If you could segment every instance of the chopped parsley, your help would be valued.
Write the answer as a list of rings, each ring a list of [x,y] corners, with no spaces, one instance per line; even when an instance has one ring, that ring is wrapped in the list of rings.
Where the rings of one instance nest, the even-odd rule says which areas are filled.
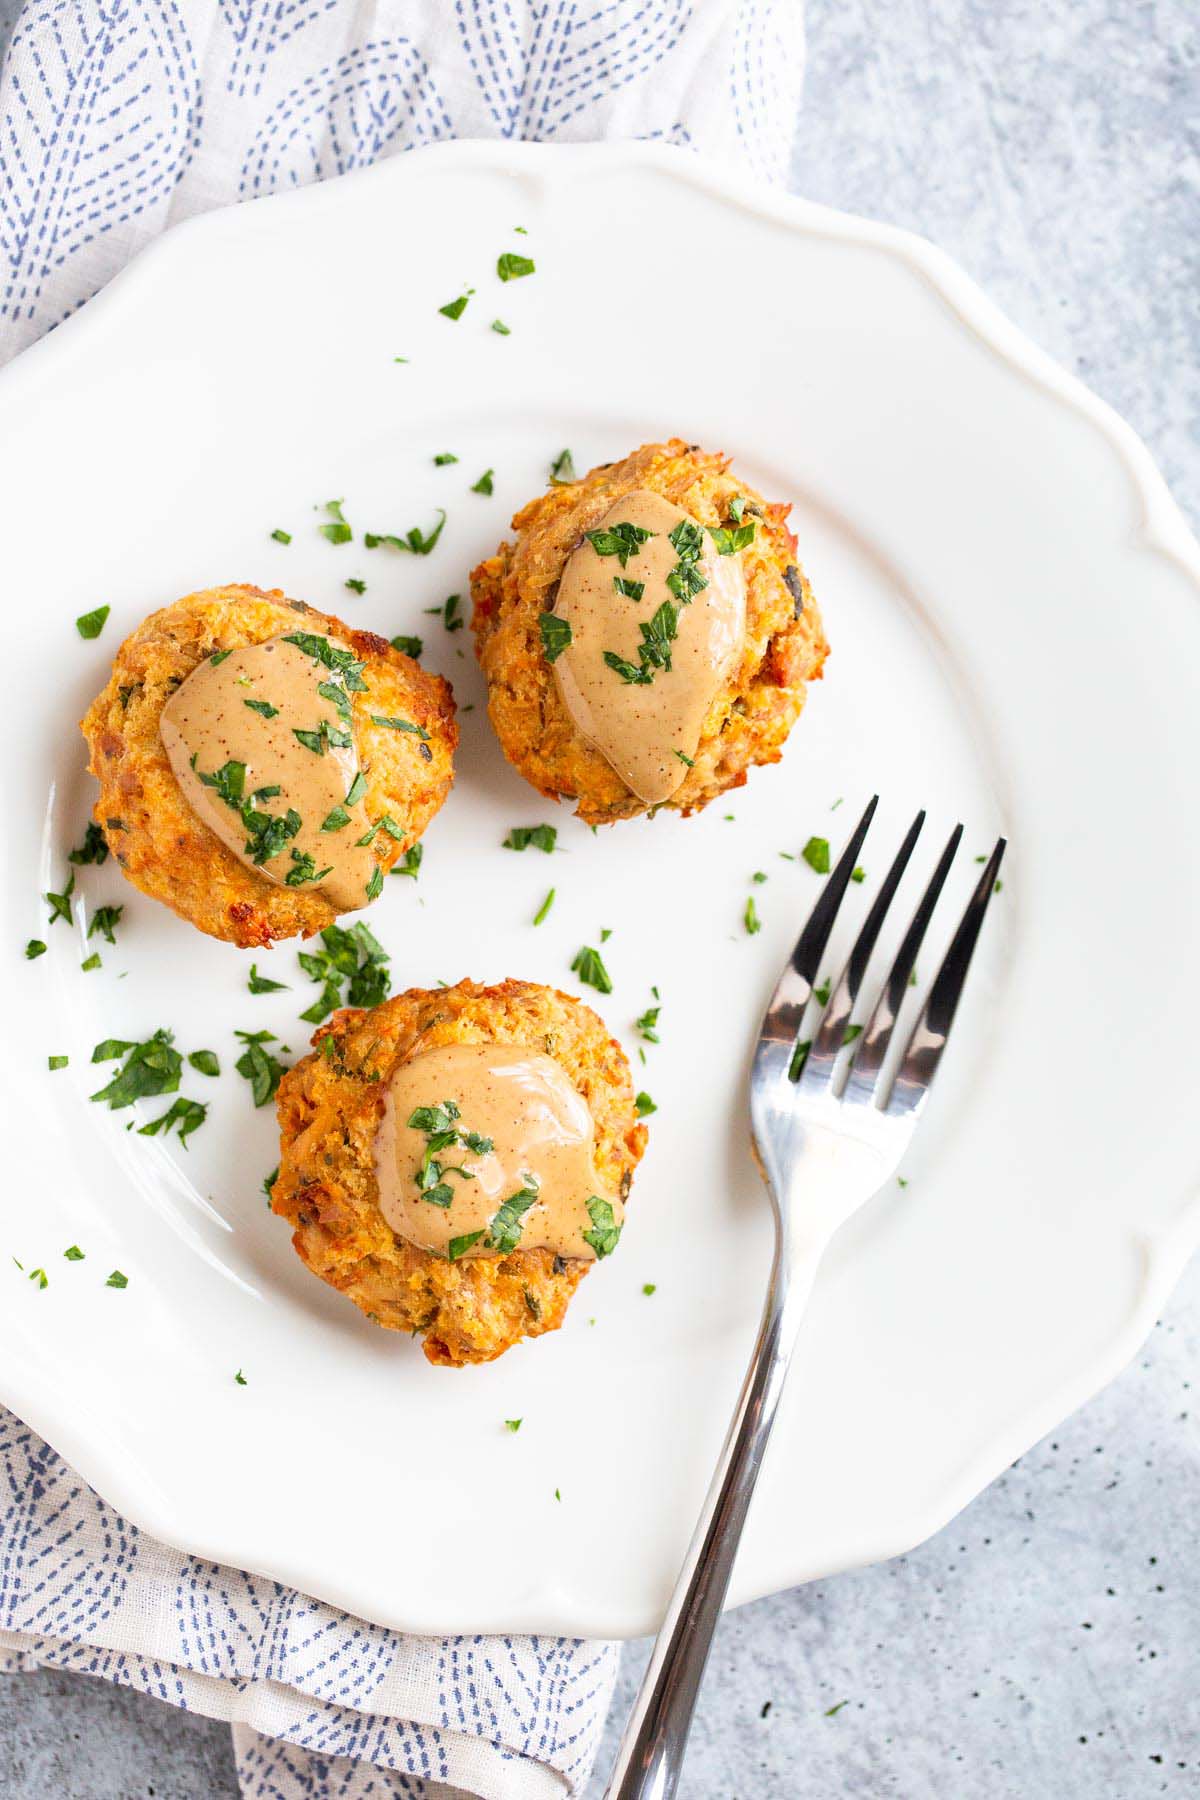
[[[347,578],[344,584],[347,589],[360,596],[366,593],[366,582],[360,578]]]
[[[657,1284],[651,1282],[643,1283],[642,1291],[643,1295],[648,1297],[653,1295],[657,1290]]]
[[[814,988],[813,994],[819,1005],[823,1007],[828,1003],[831,990],[831,981],[827,977],[824,982]]]
[[[416,636],[409,636],[402,635],[391,638],[390,642],[393,649],[415,660],[419,658],[422,652],[423,644],[422,639]]]
[[[617,576],[613,580],[613,587],[617,594],[639,602],[644,595],[645,583]]]
[[[583,1238],[595,1251],[598,1258],[604,1258],[614,1251],[620,1238],[622,1227],[616,1224],[614,1210],[609,1200],[593,1195],[587,1202],[587,1210],[592,1223],[592,1229],[582,1233]]]
[[[533,827],[512,827],[503,842],[501,847],[520,852],[531,846],[549,854],[555,850],[557,831],[555,826],[544,824],[540,824]]]
[[[313,855],[308,852],[301,853],[293,847],[290,852],[292,866],[284,877],[284,884],[293,887],[298,887],[307,883],[316,883],[332,872],[332,864],[318,870]]]
[[[121,1068],[109,1083],[90,1097],[92,1101],[105,1102],[112,1111],[130,1106],[138,1099],[178,1092],[183,1058],[173,1047],[173,1033],[161,1027],[147,1040],[139,1042],[112,1039],[103,1041],[93,1049],[92,1063],[123,1059]]]
[[[740,524],[742,520],[746,505],[744,497],[739,494],[732,497],[729,503],[728,510],[729,516],[735,525]]]
[[[592,947],[584,946],[577,953],[570,966],[572,971],[577,973],[581,982],[591,986],[601,993],[608,994],[613,991],[611,979],[598,951]]]
[[[87,933],[88,939],[98,931],[109,944],[115,944],[115,929],[119,923],[124,910],[123,905],[106,905],[98,908],[89,922]]]
[[[464,622],[459,613],[461,594],[455,593],[448,596],[442,605],[424,609],[427,614],[441,617],[445,629],[450,633],[461,629]]]
[[[319,1024],[342,1003],[342,989],[348,983],[347,1005],[366,1008],[378,1005],[387,995],[390,979],[387,967],[389,955],[365,923],[360,921],[349,928],[327,927],[321,934],[322,950],[299,952],[299,962],[304,972],[312,979],[322,983],[322,994],[300,1017],[308,1022]]]
[[[761,921],[757,914],[754,896],[752,895],[747,898],[743,916],[744,926],[747,934],[753,935],[761,930]]]
[[[641,1091],[635,1096],[635,1109],[639,1117],[644,1118],[657,1111],[657,1107],[647,1092]]]
[[[217,650],[211,654],[208,659],[211,666],[215,667],[219,666],[233,654],[232,649]],[[126,703],[123,700],[123,708]]]
[[[355,805],[362,797],[366,789],[366,781],[365,774],[360,770],[355,774],[344,800],[343,805],[347,807]]]
[[[556,888],[551,888],[547,893],[532,922],[535,927],[543,923],[550,911],[554,902],[556,894]]]
[[[108,617],[111,609],[109,605],[104,605],[76,618],[76,626],[80,637],[86,640],[94,640],[99,636]]]
[[[589,531],[584,534],[598,555],[602,557],[616,555],[622,568],[626,566],[629,558],[640,553],[641,545],[656,534],[625,521],[620,521],[611,527]]]
[[[343,684],[348,692],[360,692],[366,689],[363,673],[364,663],[353,656],[352,651],[337,646],[327,637],[315,633],[298,632],[285,635],[284,641],[294,645],[311,658],[341,676]]]
[[[78,1245],[71,1245],[63,1253],[65,1259],[73,1262],[85,1260],[85,1254]]]
[[[47,946],[43,941],[31,938],[26,944],[24,953],[27,960],[33,960],[46,953]]]
[[[270,1204],[274,1187],[279,1178],[280,1170],[278,1165],[263,1179],[262,1189]]]
[[[752,876],[753,883],[760,885],[764,884],[768,878],[765,872],[761,871],[756,871]]]
[[[530,275],[535,272],[535,265],[532,259],[514,252],[505,252],[497,259],[496,272],[501,281],[505,282]]]
[[[29,1281],[36,1281],[38,1285],[39,1291],[45,1290],[49,1285],[48,1278],[44,1269],[39,1267],[30,1271],[28,1277]]]
[[[234,1068],[250,1083],[254,1105],[259,1108],[272,1102],[285,1069],[273,1055],[264,1048],[266,1044],[278,1041],[275,1034],[269,1031],[247,1032],[238,1030],[233,1034],[245,1047]]]
[[[75,886],[75,876],[72,870],[65,888],[61,893],[47,892],[44,897],[50,907],[49,924],[52,925],[61,918],[70,923],[72,914],[71,909],[71,899]]]
[[[829,842],[826,838],[811,836],[801,852],[803,858],[816,873],[824,875],[829,873],[831,864]]]
[[[248,991],[254,995],[286,990],[288,985],[272,979],[259,976],[256,963],[251,963],[248,980]]]
[[[444,466],[457,463],[459,459],[455,453],[447,452],[439,452],[433,458],[434,466]]]
[[[48,1070],[52,1072],[66,1068],[69,1064],[69,1057],[66,1055],[49,1055],[47,1059],[48,1065]]]
[[[372,713],[370,715],[371,722],[379,726],[414,735],[423,740],[428,741],[429,733],[421,726],[410,721],[396,716],[386,716]]]
[[[93,821],[86,826],[83,842],[69,853],[68,858],[69,862],[76,865],[94,864],[100,866],[108,859],[109,849],[100,827]]]
[[[450,1239],[448,1246],[448,1260],[452,1262],[459,1260],[468,1250],[484,1236],[484,1231],[481,1227],[479,1230]]]
[[[280,528],[275,528],[270,535],[272,540],[284,545],[292,543],[292,534]]]
[[[788,1075],[790,1080],[794,1082],[799,1080],[806,1062],[808,1054],[811,1048],[811,1040],[806,1040],[795,1045],[789,1068]]]
[[[380,545],[422,556],[429,555],[437,544],[445,524],[447,515],[443,509],[437,509],[440,514],[438,522],[429,532],[424,532],[418,525],[401,534],[365,532],[363,541],[367,549],[372,549]]]
[[[500,335],[511,335],[511,328],[506,325],[503,321],[497,318],[491,322],[491,330]]]
[[[457,321],[465,310],[469,301],[469,295],[461,294],[453,300],[438,308],[440,314],[452,320]]]
[[[280,709],[264,700],[246,698],[243,703],[246,707],[269,720],[278,716]]]
[[[709,529],[709,534],[718,553],[723,556],[734,554],[748,548],[754,541],[756,534],[756,525],[752,523],[737,526],[733,529],[722,527]]]
[[[325,523],[319,526],[319,531],[331,544],[338,545],[351,541],[354,532],[344,518],[342,511],[343,502],[339,500],[332,500],[325,503],[325,509],[330,515],[331,522]]]
[[[107,1278],[105,1286],[116,1289],[125,1289],[128,1285],[128,1277],[118,1269],[114,1269]]]
[[[572,629],[569,621],[551,612],[542,611],[539,616],[539,627],[544,659],[549,663],[555,662],[559,655],[572,643]]]
[[[98,952],[94,952],[81,962],[80,967],[82,972],[92,972],[102,966],[102,960]]]
[[[522,1233],[524,1215],[538,1199],[539,1182],[533,1175],[525,1173],[523,1187],[503,1201],[489,1224],[487,1231],[487,1246],[506,1257],[517,1247]]]
[[[855,866],[851,873],[850,879],[856,883],[860,884],[865,881],[866,875],[865,869],[861,866]]]
[[[658,1044],[660,1040],[657,1030],[657,1025],[661,1010],[661,1004],[656,1004],[644,1012],[635,1022],[635,1027],[643,1039],[651,1043]],[[653,990],[657,999],[657,990]]]
[[[220,1072],[219,1063],[216,1053],[206,1049],[202,1049],[189,1054],[187,1058],[189,1065],[207,1077],[218,1077]]]
[[[178,1096],[167,1111],[156,1119],[139,1128],[139,1135],[156,1136],[161,1131],[168,1136],[173,1126],[178,1128],[178,1134],[181,1145],[186,1149],[188,1137],[205,1122],[208,1105]]]
[[[472,486],[471,491],[486,496],[491,496],[494,491],[493,479],[494,470],[489,467]]]
[[[376,865],[366,885],[365,891],[368,902],[376,899],[382,891],[384,878],[384,872],[380,866]]]
[[[342,829],[350,824],[350,816],[343,805],[339,804],[327,814],[320,827],[321,832],[329,832]]]
[[[853,1042],[861,1035],[863,1028],[862,1024],[850,1024],[845,1029],[842,1040],[842,1047],[846,1046]]]
[[[407,876],[414,879],[418,878],[423,856],[423,845],[418,842],[410,847],[403,856],[391,869],[389,873],[394,876]]]
[[[564,485],[572,483],[578,479],[571,450],[565,447],[554,460],[550,466],[549,479],[552,485]]]
[[[240,1368],[235,1373],[234,1378],[235,1384],[243,1386],[248,1385],[245,1376]]]
[[[505,1427],[509,1432],[514,1434],[518,1432],[523,1422],[520,1417],[515,1419],[506,1419],[504,1422]]]

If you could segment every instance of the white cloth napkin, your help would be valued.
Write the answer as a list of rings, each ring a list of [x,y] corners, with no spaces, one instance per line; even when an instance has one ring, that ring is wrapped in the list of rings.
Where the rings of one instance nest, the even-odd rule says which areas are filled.
[[[785,174],[802,80],[803,0],[25,0],[0,80],[0,362],[84,304],[135,252],[179,217],[332,176],[412,147],[450,137],[588,140],[610,136],[668,140],[739,161],[769,180]],[[157,1543],[117,1516],[34,1434],[0,1407],[0,1671],[14,1674],[44,1665],[87,1672],[232,1723],[242,1792],[256,1800],[477,1795],[489,1800],[540,1800],[583,1792],[617,1672],[616,1645],[523,1637],[413,1638],[377,1627],[253,1575],[204,1563]]]

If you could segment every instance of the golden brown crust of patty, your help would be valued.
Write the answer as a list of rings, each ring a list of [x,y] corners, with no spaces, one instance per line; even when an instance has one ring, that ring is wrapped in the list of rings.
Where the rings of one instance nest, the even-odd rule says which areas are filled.
[[[386,1328],[424,1334],[424,1353],[432,1363],[456,1366],[495,1359],[519,1340],[559,1328],[572,1293],[591,1265],[537,1249],[450,1263],[396,1236],[380,1213],[372,1149],[384,1107],[384,1085],[397,1067],[424,1052],[449,1044],[483,1042],[519,1044],[554,1057],[584,1099],[595,1122],[597,1175],[606,1191],[627,1194],[648,1134],[637,1116],[628,1060],[596,1014],[569,995],[538,984],[511,980],[490,988],[466,980],[446,989],[407,991],[370,1010],[344,1010],[334,1015],[311,1039],[316,1049],[282,1077],[277,1098],[282,1160],[272,1192],[272,1208],[294,1225],[293,1246],[310,1269]]]
[[[658,492],[708,527],[727,523],[729,501],[739,493],[747,502],[746,519],[759,523],[754,544],[742,554],[747,587],[747,627],[742,656],[708,711],[693,767],[667,804],[687,814],[745,782],[750,766],[779,760],[784,743],[804,704],[807,682],[820,676],[828,650],[816,601],[796,559],[796,540],[785,524],[791,507],[767,502],[744,482],[728,474],[729,459],[676,440],[643,446],[618,463],[599,467],[577,482],[555,487],[527,504],[511,521],[517,540],[506,543],[472,572],[473,623],[478,657],[489,687],[489,713],[506,757],[533,786],[549,797],[575,798],[579,816],[589,824],[611,822],[649,810],[598,752],[576,730],[559,696],[552,669],[543,659],[538,620],[552,606],[565,562],[590,530],[618,498],[639,488]]]
[[[451,687],[373,633],[359,631],[282,593],[244,584],[196,592],[150,615],[119,647],[109,681],[80,723],[101,790],[93,812],[117,861],[133,884],[211,935],[250,948],[299,935],[310,936],[336,921],[337,910],[322,892],[273,884],[241,863],[193,811],[174,776],[159,734],[160,713],[172,693],[207,656],[300,629],[336,635],[364,662],[368,692],[352,695],[355,737],[366,782],[365,804],[372,821],[387,813],[404,829],[403,843],[380,831],[372,848],[384,873],[423,831],[448,794],[458,736]],[[369,712],[406,717],[426,729],[428,740],[371,724]]]

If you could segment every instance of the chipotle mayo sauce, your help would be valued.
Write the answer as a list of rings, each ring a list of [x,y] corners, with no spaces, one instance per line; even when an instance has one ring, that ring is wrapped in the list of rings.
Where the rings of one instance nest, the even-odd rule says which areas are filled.
[[[377,863],[369,845],[359,842],[370,829],[352,726],[352,700],[339,673],[284,636],[206,658],[170,697],[161,714],[160,735],[174,774],[192,808],[239,860],[272,883],[303,889],[319,888],[340,911],[366,906]],[[318,641],[352,658],[349,648],[323,636]]]
[[[651,490],[636,490],[615,503],[570,556],[562,576],[553,612],[570,627],[571,640],[552,662],[559,693],[577,729],[600,752],[635,795],[649,805],[664,802],[684,782],[709,709],[739,653],[745,630],[745,584],[740,555],[717,555],[709,533],[681,509]]]
[[[565,1258],[590,1260],[611,1250],[623,1219],[622,1202],[599,1187],[594,1164],[594,1124],[587,1105],[557,1062],[522,1045],[454,1044],[425,1052],[397,1068],[386,1089],[384,1114],[375,1142],[375,1166],[382,1216],[397,1235],[437,1255],[451,1258],[505,1255],[516,1249],[546,1249]]]

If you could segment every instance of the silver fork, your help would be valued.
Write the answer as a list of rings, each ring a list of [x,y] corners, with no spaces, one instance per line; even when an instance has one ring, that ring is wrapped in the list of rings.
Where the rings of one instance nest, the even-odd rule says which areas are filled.
[[[936,865],[865,1026],[850,1023],[876,940],[924,824],[923,811],[911,825],[810,1036],[800,1036],[827,943],[877,805],[872,798],[802,931],[763,1017],[749,1085],[754,1153],[771,1198],[777,1232],[768,1292],[752,1357],[709,1493],[618,1752],[605,1800],[668,1800],[676,1791],[697,1696],[802,1315],[821,1256],[833,1235],[893,1174],[911,1137],[942,1055],[1006,846],[997,840],[890,1080],[883,1068],[916,958],[963,834],[957,825]]]

